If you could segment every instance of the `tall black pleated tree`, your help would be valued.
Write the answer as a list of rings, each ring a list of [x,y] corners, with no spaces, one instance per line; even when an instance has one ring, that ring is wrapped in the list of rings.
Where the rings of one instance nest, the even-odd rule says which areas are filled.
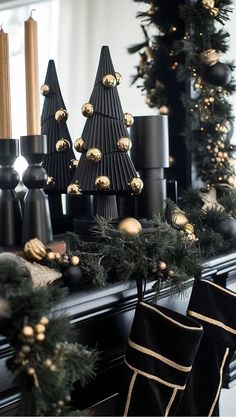
[[[41,118],[41,130],[42,134],[46,134],[48,139],[48,154],[44,157],[43,165],[47,171],[48,175],[48,180],[45,191],[48,194],[53,227],[55,233],[57,229],[53,221],[57,220],[57,226],[61,224],[60,220],[63,216],[61,194],[65,193],[74,173],[74,169],[77,163],[72,146],[71,138],[68,130],[67,123],[68,114],[63,100],[57,75],[54,60],[49,60],[48,67],[44,84],[41,88],[41,92],[45,98]]]
[[[133,118],[131,114],[123,112],[118,92],[117,87],[121,80],[121,75],[114,70],[108,46],[103,46],[101,52],[99,64],[93,90],[89,102],[84,104],[82,108],[82,113],[87,119],[81,137],[77,139],[74,145],[76,150],[81,153],[80,163],[77,167],[71,184],[68,188],[68,193],[72,195],[77,195],[84,194],[95,195],[94,215],[102,216],[114,219],[118,218],[116,196],[120,194],[137,194],[141,192],[143,185],[128,154],[131,144],[127,127],[131,126],[133,122]]]

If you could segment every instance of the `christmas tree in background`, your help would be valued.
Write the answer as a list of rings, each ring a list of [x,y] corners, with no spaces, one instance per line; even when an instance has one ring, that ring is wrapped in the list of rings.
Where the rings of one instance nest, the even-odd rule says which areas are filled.
[[[108,46],[103,46],[101,52],[100,59],[94,86],[89,102],[84,104],[82,108],[82,113],[87,118],[81,138],[78,138],[75,143],[75,149],[82,153],[79,164],[76,170],[71,184],[68,188],[68,193],[72,195],[87,194],[96,195],[96,203],[95,214],[109,218],[118,218],[117,214],[116,195],[129,192],[135,194],[140,193],[143,186],[142,181],[139,177],[128,154],[131,144],[127,128],[132,125],[133,121],[132,115],[128,113],[123,113],[117,89],[117,86],[121,80],[120,74],[114,71]]]
[[[74,166],[78,163],[73,152],[71,138],[67,126],[67,122],[68,114],[62,97],[57,75],[54,61],[50,59],[45,79],[45,83],[41,88],[41,92],[45,98],[41,118],[42,134],[46,134],[48,139],[48,155],[44,158],[43,165],[47,171],[48,175],[48,183],[46,187],[46,191],[49,197],[50,208],[51,216],[62,216],[63,212],[62,211],[61,194],[66,193],[67,188],[71,181],[74,171]]]
[[[138,17],[146,20],[144,28],[146,39],[145,46],[141,44],[130,48],[130,52],[136,52],[141,48],[141,60],[137,68],[138,72],[135,79],[142,79],[142,89],[146,92],[148,104],[152,107],[157,107],[160,113],[169,113],[170,137],[170,147],[174,150],[173,144],[178,141],[172,134],[175,130],[176,122],[179,118],[179,132],[183,132],[188,149],[192,150],[196,166],[197,177],[209,186],[216,185],[220,187],[236,185],[233,157],[234,147],[230,142],[233,126],[232,107],[228,100],[230,94],[234,92],[236,87],[231,75],[234,64],[221,62],[221,54],[225,53],[228,49],[227,39],[230,35],[221,27],[229,18],[232,0],[199,0],[195,1],[151,0],[144,2],[149,4],[150,8],[145,12],[139,13]],[[175,102],[177,96],[182,99],[184,114]],[[148,36],[150,27],[156,27],[156,34]],[[141,3],[145,1],[134,0]]]

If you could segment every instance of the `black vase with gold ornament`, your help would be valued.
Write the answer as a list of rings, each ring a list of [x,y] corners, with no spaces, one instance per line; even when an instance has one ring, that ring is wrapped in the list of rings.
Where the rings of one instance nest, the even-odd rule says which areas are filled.
[[[166,198],[166,180],[164,176],[164,168],[169,167],[169,146],[168,123],[168,115],[152,115],[150,116],[138,116],[134,117],[134,123],[131,129],[131,136],[133,139],[133,146],[131,150],[131,157],[144,182],[144,186],[142,194],[136,198],[136,217],[150,219],[154,214],[158,214],[163,208],[164,202]]]

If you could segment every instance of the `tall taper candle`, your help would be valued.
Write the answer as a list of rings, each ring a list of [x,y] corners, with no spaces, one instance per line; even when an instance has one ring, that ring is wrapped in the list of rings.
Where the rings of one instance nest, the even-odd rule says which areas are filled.
[[[25,22],[25,65],[26,87],[26,101],[27,123],[27,135],[37,135],[41,133],[40,122],[40,110],[39,87],[38,60],[38,44],[37,27],[37,23],[31,16]]]
[[[11,128],[11,113],[10,92],[10,86],[9,63],[9,51],[8,38],[8,34],[3,31],[2,26],[0,29],[0,139],[10,139],[12,135]]]

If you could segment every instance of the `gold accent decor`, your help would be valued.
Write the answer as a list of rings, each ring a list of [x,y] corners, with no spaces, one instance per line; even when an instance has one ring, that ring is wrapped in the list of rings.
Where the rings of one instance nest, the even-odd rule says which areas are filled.
[[[210,324],[212,324],[221,328],[222,328],[227,331],[231,333],[236,335],[236,329],[231,328],[231,327],[226,325],[220,321],[213,319],[191,310],[188,310],[187,314],[193,317],[206,322]]]
[[[126,417],[127,417],[130,404],[132,393],[135,381],[137,376],[137,372],[134,372],[130,382],[128,393],[127,399],[125,407],[125,410],[123,416]]]
[[[223,370],[227,357],[229,353],[229,348],[226,348],[226,349],[222,362],[220,370],[220,379],[218,387],[215,398],[211,407],[210,411],[208,415],[209,417],[213,415],[212,414],[214,410],[216,404],[218,400],[222,385],[223,375]]]
[[[173,403],[177,393],[178,389],[175,388],[172,393],[172,395],[167,406],[164,416],[167,417],[169,414],[170,409]]]

